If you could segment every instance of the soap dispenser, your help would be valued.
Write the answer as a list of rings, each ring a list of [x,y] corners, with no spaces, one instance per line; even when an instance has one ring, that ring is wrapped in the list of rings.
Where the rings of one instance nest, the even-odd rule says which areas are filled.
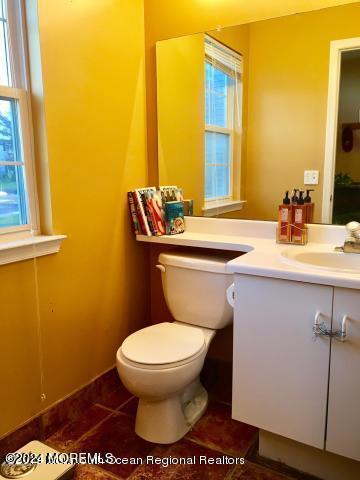
[[[306,243],[306,225],[305,227],[306,219],[306,207],[303,196],[305,191],[300,191],[298,199],[297,204],[293,206],[293,219],[291,229],[291,241],[294,243],[302,244]]]
[[[278,242],[290,242],[290,233],[291,213],[292,209],[289,196],[289,191],[286,191],[283,201],[282,205],[279,205],[278,228]]]
[[[299,189],[293,189],[293,194],[291,198],[291,203],[294,205],[298,203],[298,199],[297,192],[299,192]]]
[[[311,198],[310,193],[311,192],[316,191],[313,189],[307,189],[306,191],[306,195],[304,199],[304,201],[306,208],[306,216],[305,223],[313,223],[314,205]]]

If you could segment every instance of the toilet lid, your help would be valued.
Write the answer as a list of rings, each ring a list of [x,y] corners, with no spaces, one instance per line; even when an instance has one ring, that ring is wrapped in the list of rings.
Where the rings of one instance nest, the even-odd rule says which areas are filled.
[[[140,330],[127,337],[123,343],[121,349],[123,354],[128,360],[149,365],[157,365],[177,362],[182,361],[198,353],[204,345],[205,341],[204,335],[201,329],[181,325],[173,323],[164,322]]]

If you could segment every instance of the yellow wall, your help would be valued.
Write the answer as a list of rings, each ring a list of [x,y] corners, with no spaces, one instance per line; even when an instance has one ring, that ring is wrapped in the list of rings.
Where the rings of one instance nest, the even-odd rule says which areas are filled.
[[[157,155],[157,129],[156,106],[156,72],[155,45],[157,41],[184,35],[214,30],[219,26],[224,27],[285,15],[350,3],[355,3],[351,0],[297,0],[290,2],[286,0],[280,0],[273,2],[266,0],[215,0],[144,0],[145,10],[145,32],[147,107],[147,139],[150,183],[157,183],[158,176]]]
[[[163,185],[178,185],[182,187],[186,198],[194,199],[194,215],[202,215],[204,192],[204,82],[204,34],[200,34],[173,39],[157,43],[158,127],[159,183]]]
[[[44,100],[50,173],[51,196],[54,232],[68,235],[60,253],[32,261],[28,261],[0,267],[1,340],[0,369],[2,384],[0,399],[0,436],[18,426],[40,410],[85,384],[115,363],[115,353],[123,338],[132,331],[145,325],[147,314],[147,259],[141,246],[135,243],[130,230],[125,193],[131,188],[147,184],[144,65],[144,33],[142,0],[79,0],[72,2],[60,0],[38,0],[41,56],[43,70]],[[43,356],[44,391],[47,397],[46,402],[40,403],[40,378],[39,355],[41,351]],[[37,335],[37,308],[40,315],[41,343]],[[38,293],[36,289],[36,275],[38,280]]]
[[[35,414],[40,407],[40,381],[38,329],[38,321],[36,303],[36,288],[34,278],[34,262],[30,260],[23,262],[0,266],[0,303],[1,307],[0,318],[0,372],[1,378],[0,401],[0,436],[23,422]]]

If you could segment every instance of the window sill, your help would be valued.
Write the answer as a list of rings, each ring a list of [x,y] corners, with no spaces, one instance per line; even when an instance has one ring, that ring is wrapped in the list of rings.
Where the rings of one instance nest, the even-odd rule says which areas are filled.
[[[0,265],[7,264],[20,261],[56,253],[59,252],[62,241],[67,238],[65,235],[52,235],[50,236],[42,235],[29,237],[16,240],[0,242]]]
[[[205,217],[209,217],[225,213],[241,210],[246,203],[246,200],[233,200],[229,201],[225,201],[213,202],[210,204],[204,206],[202,210]]]

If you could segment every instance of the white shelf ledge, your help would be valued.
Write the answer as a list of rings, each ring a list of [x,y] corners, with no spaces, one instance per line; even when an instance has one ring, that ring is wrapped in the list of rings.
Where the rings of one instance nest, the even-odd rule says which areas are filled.
[[[0,265],[7,264],[24,260],[34,258],[59,252],[62,241],[66,239],[66,235],[39,235],[1,243],[0,241]]]
[[[250,252],[253,248],[250,242],[244,241],[249,239],[240,238],[236,236],[203,233],[189,232],[185,231],[184,233],[173,235],[153,236],[137,235],[136,237],[137,241],[152,243],[182,246],[198,247],[216,249],[244,252]]]
[[[215,215],[219,215],[225,213],[241,210],[247,202],[244,200],[232,200],[230,201],[226,201],[210,202],[203,207],[202,210],[205,217],[211,217]]]

